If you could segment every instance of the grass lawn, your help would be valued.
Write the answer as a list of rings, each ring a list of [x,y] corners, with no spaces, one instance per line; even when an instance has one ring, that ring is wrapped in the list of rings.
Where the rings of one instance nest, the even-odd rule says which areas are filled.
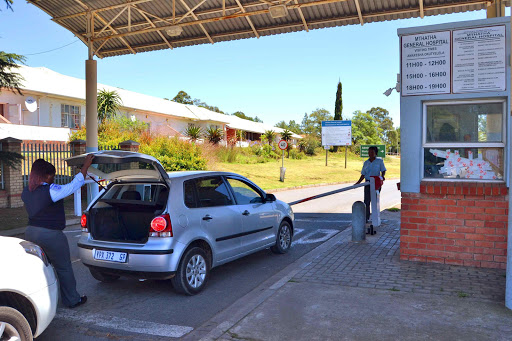
[[[328,158],[328,166],[325,166],[325,153],[299,160],[289,159],[285,157],[284,164],[286,171],[285,181],[280,183],[279,179],[280,175],[281,159],[266,163],[251,164],[231,163],[218,163],[209,170],[228,171],[238,173],[247,177],[265,190],[300,186],[316,184],[337,183],[354,183],[359,179],[362,166],[365,159],[359,157],[353,154],[348,154],[347,159],[347,167],[345,170],[345,155],[343,151],[338,153],[329,153]],[[400,177],[400,158],[395,156],[388,156],[383,160],[387,169],[386,178],[391,179]]]

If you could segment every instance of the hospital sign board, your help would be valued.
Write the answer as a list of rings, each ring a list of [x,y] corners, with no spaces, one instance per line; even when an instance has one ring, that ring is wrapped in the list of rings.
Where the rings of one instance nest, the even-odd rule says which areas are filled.
[[[351,135],[351,120],[333,120],[331,121],[322,121],[321,127],[322,143],[323,146],[347,146],[352,144]]]

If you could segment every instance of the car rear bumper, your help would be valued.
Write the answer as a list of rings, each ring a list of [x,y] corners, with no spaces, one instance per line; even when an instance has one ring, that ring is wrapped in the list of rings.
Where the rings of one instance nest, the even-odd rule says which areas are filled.
[[[176,270],[177,265],[179,261],[179,255],[176,254],[173,249],[165,250],[154,250],[142,249],[136,250],[121,248],[100,246],[96,246],[88,244],[78,243],[78,248],[79,256],[84,265],[106,273],[143,278],[170,278]],[[106,251],[123,252],[127,253],[126,262],[122,263],[93,259],[93,249]],[[154,274],[154,276],[149,275]]]
[[[30,294],[30,298],[34,304],[34,306],[38,320],[36,330],[34,334],[34,338],[38,336],[46,329],[53,319],[56,313],[58,301],[59,289],[58,282],[53,276],[53,282],[49,282],[48,286],[34,293]]]

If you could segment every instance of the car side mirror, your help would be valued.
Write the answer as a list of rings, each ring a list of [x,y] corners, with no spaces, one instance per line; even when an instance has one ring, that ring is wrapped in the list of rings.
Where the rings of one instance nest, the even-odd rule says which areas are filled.
[[[265,198],[265,202],[273,202],[277,200],[274,194],[271,194],[267,193]]]

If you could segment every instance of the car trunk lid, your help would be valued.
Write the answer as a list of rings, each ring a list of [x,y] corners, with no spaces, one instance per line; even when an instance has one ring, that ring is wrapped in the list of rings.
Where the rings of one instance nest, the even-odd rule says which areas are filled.
[[[94,154],[93,164],[87,171],[93,174],[104,180],[111,181],[117,180],[140,179],[157,179],[165,182],[169,178],[163,167],[158,160],[151,156],[134,152],[114,150],[108,151],[100,151],[76,156],[66,159],[68,166],[82,166],[88,154]]]

